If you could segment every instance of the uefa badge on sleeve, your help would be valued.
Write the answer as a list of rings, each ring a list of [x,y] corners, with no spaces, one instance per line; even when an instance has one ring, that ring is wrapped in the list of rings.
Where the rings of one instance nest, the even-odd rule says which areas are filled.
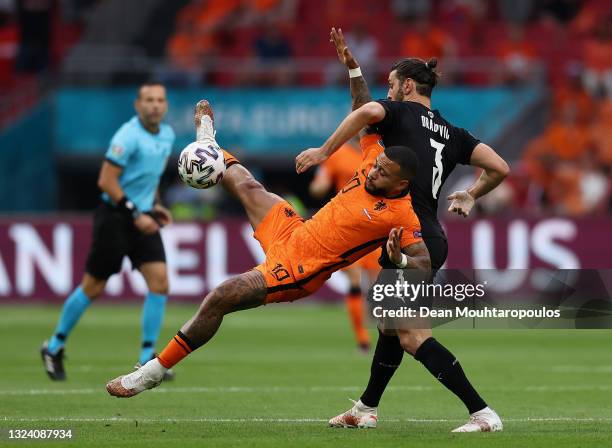
[[[117,145],[113,145],[111,149],[111,153],[115,156],[117,157],[121,157],[124,153],[124,151],[123,147]]]

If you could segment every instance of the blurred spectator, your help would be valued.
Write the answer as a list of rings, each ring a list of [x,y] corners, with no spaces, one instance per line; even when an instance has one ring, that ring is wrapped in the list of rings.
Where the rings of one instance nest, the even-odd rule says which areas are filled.
[[[550,18],[560,23],[564,24],[570,22],[577,14],[580,8],[582,2],[579,0],[545,0],[541,7],[542,13],[545,17]]]
[[[280,29],[272,24],[269,26],[264,27],[263,33],[257,36],[253,44],[254,55],[256,59],[254,70],[254,82],[258,85],[286,85],[292,82],[293,77],[293,73],[290,59],[292,55],[292,51],[288,39]]]
[[[600,105],[598,113],[596,114],[594,123],[590,126],[589,131],[592,138],[595,150],[595,157],[598,164],[608,177],[612,176],[612,99],[608,99]]]
[[[375,81],[378,68],[377,66],[378,44],[377,40],[372,36],[367,33],[365,27],[361,24],[357,24],[353,29],[345,34],[346,43],[350,50],[362,69],[364,78],[370,85]],[[334,84],[340,82],[345,83],[347,78],[346,68],[341,64],[334,61],[327,66],[325,76],[326,82]],[[332,43],[329,47],[332,48]]]
[[[534,182],[543,189],[543,205],[555,211],[571,215],[580,215],[604,209],[610,193],[610,186],[608,158],[609,146],[601,145],[602,141],[610,131],[610,124],[607,110],[603,110],[597,126],[588,127],[584,119],[579,119],[579,110],[571,100],[560,104],[561,109],[543,134],[529,144],[524,154],[524,162],[526,170]],[[597,136],[595,132],[601,132],[601,136]]]
[[[13,0],[0,0],[0,86],[10,83],[13,77],[14,63],[17,54],[19,43],[19,32],[15,17],[15,6]]]
[[[91,7],[95,5],[98,0],[58,0],[61,6],[61,10],[62,20],[65,22],[79,22],[83,20],[85,15],[89,12]]]
[[[534,0],[498,0],[497,3],[499,13],[504,20],[512,23],[525,24],[531,17],[534,7]]]
[[[365,27],[361,24],[357,24],[351,31],[346,34],[346,43],[361,66],[373,77],[375,72],[377,62],[378,44],[375,38],[366,33]]]
[[[199,33],[196,24],[192,22],[184,22],[179,31],[172,36],[167,45],[167,55],[172,66],[159,75],[159,79],[165,82],[182,85],[196,85],[202,81],[203,71],[207,57],[213,56],[216,46],[216,35],[212,33]]]
[[[405,20],[411,20],[429,17],[431,11],[432,3],[430,0],[391,0],[391,9],[396,17]]]
[[[192,50],[196,52],[201,56],[213,51],[216,47],[216,41],[214,37],[215,32],[226,25],[240,9],[241,0],[198,0],[191,3],[181,10],[177,17],[177,32],[170,42],[170,52],[173,47],[191,46]],[[184,51],[176,51],[183,56]]]
[[[586,88],[595,96],[612,96],[612,13],[597,21],[594,29],[592,35],[588,37],[584,44],[584,62],[585,66],[584,81]]]
[[[570,104],[566,104],[563,108],[544,132],[545,141],[550,147],[550,149],[555,157],[560,160],[580,163],[584,156],[591,148],[591,139],[586,125],[578,120],[577,110]]]
[[[17,61],[17,70],[24,72],[39,72],[45,70],[50,63],[51,29],[51,16],[53,4],[53,0],[22,0],[17,2],[18,19],[21,39]]]
[[[279,39],[276,30],[280,24],[290,25],[295,17],[296,0],[195,0],[183,8],[176,17],[176,32],[168,41],[166,51],[171,67],[165,67],[158,77],[168,82],[193,85],[202,81],[203,76],[207,75],[208,63],[215,58],[224,56],[227,50],[235,44],[236,36],[235,29],[254,26],[263,23],[267,30],[271,30],[258,38],[253,46],[254,53],[261,61],[275,61],[288,58],[291,53],[289,44],[283,39]],[[278,79],[271,81],[267,75],[261,80],[257,74],[254,81],[264,83],[283,83],[289,75],[281,75],[288,70],[277,65]],[[251,74],[244,73],[237,78],[241,82],[252,82]],[[258,71],[259,65],[254,64],[253,69]]]
[[[255,54],[258,59],[263,62],[274,62],[286,60],[291,57],[291,49],[287,39],[276,26],[269,26],[264,28],[264,32],[255,39],[254,46]]]
[[[423,19],[411,22],[407,27],[408,31],[404,35],[401,41],[400,53],[404,57],[416,57],[426,60],[432,57],[440,58],[451,57],[456,53],[456,46],[455,42],[451,36],[443,31],[441,27],[433,26],[429,19],[423,18]]]
[[[593,114],[595,107],[595,102],[584,87],[581,77],[582,73],[575,67],[570,66],[565,75],[554,88],[552,113],[554,118],[560,118],[560,112],[568,108],[572,108],[578,122],[587,125]]]
[[[591,32],[595,27],[600,18],[609,15],[612,11],[612,5],[609,0],[590,0],[582,5],[578,13],[572,21],[570,30],[575,35],[585,35]]]
[[[518,24],[507,24],[507,34],[504,40],[500,41],[497,46],[496,55],[503,63],[502,82],[509,85],[519,84],[528,81],[533,72],[533,65],[536,60],[536,51],[533,45],[525,36],[525,30],[523,26]]]
[[[242,16],[237,22],[237,26],[250,26],[265,23],[272,23],[277,25],[286,26],[293,24],[296,14],[296,9],[298,4],[298,0],[243,0]]]

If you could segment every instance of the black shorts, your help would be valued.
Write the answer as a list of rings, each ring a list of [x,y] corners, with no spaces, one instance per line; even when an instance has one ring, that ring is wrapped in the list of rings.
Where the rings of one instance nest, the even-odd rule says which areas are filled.
[[[446,261],[448,254],[448,244],[447,239],[441,236],[439,237],[427,237],[423,239],[426,245],[430,255],[431,265],[432,270],[434,273],[438,271]]]
[[[103,202],[94,213],[92,242],[86,265],[86,272],[98,279],[106,279],[121,270],[123,257],[127,255],[130,259],[133,267],[137,268],[142,264],[148,262],[166,262],[165,253],[161,237],[159,232],[148,235],[143,234],[134,226],[132,218],[127,213]]]

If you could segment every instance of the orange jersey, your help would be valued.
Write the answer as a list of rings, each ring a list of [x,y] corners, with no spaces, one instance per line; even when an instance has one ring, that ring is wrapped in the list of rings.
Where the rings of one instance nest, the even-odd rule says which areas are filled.
[[[341,190],[344,185],[348,182],[359,168],[362,162],[362,156],[359,151],[350,144],[347,143],[342,146],[327,160],[321,165],[321,170],[329,177],[333,184],[336,193]]]
[[[392,228],[402,226],[404,230],[400,247],[405,247],[422,241],[420,223],[412,207],[410,195],[391,199],[371,195],[365,189],[366,176],[378,156],[384,149],[378,135],[368,135],[361,139],[362,155],[362,162],[358,170],[333,199],[317,212],[311,219],[296,227],[284,245],[284,250],[293,256],[289,261],[296,280],[300,281],[312,277],[318,277],[311,288],[305,284],[304,288],[314,291],[336,270],[352,263],[385,243]]]

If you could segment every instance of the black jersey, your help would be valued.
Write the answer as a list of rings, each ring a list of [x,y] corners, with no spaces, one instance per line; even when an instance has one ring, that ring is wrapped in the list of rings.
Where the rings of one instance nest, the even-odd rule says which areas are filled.
[[[377,101],[386,109],[386,116],[382,121],[372,126],[375,131],[381,135],[385,146],[407,146],[415,151],[419,160],[419,170],[409,184],[413,207],[421,223],[423,238],[445,237],[437,216],[438,201],[442,185],[457,164],[469,164],[473,149],[480,141],[470,134],[467,130],[453,126],[442,117],[437,110],[431,110],[419,103],[408,101],[402,102],[387,100]]]

